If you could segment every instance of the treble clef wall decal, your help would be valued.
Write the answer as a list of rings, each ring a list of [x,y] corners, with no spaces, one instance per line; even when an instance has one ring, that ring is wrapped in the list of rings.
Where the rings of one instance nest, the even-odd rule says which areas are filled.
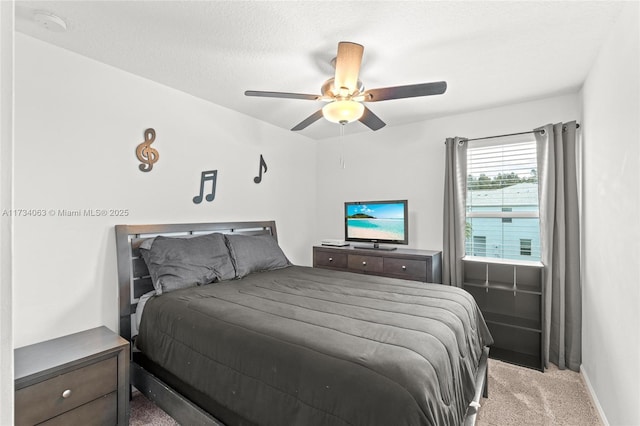
[[[139,169],[144,172],[148,172],[152,170],[153,166],[159,159],[159,155],[158,151],[150,146],[155,140],[155,130],[152,128],[147,128],[144,133],[145,137],[145,141],[138,145],[136,149],[136,154],[138,159],[142,164],[139,165]]]

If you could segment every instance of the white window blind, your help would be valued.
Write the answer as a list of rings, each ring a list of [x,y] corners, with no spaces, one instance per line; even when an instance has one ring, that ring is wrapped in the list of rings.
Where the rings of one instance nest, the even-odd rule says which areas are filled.
[[[540,241],[536,144],[533,135],[515,140],[497,139],[487,142],[469,142],[467,154],[467,171],[468,175],[466,209],[466,255],[471,256],[479,256],[509,259],[540,260]]]

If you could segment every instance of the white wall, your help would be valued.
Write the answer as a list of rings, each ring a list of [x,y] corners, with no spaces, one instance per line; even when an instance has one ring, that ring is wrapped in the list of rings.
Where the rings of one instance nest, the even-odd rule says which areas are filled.
[[[16,37],[15,174],[15,208],[54,210],[57,216],[15,218],[14,343],[16,347],[100,325],[117,330],[117,286],[114,224],[207,222],[246,220],[276,220],[281,245],[292,262],[310,265],[313,222],[308,213],[315,204],[315,143],[299,135],[259,122],[254,119],[18,33]],[[160,159],[150,173],[139,171],[134,148],[144,140],[143,133],[149,126],[156,130],[156,139],[152,146],[160,152]],[[216,200],[196,205],[191,200],[198,190],[201,170],[218,169]],[[58,217],[59,209],[129,209],[128,217]],[[261,153],[269,167],[261,184],[254,184]]]
[[[583,87],[583,270],[583,369],[594,391],[610,425],[640,425],[640,288],[640,219],[640,110],[639,27],[640,17],[639,4],[634,2],[627,5],[609,37],[603,45]]]
[[[325,141],[318,144],[317,189],[317,206],[318,214],[316,239],[344,237],[343,210],[345,201],[388,199],[409,199],[409,248],[442,250],[442,233],[445,149],[444,144],[445,137],[460,136],[471,138],[532,130],[545,124],[578,119],[580,110],[578,94],[570,94],[545,99],[440,118],[409,125],[384,128],[376,132],[361,133]],[[345,160],[346,168],[340,168],[341,155]],[[360,126],[359,122],[347,126]]]
[[[14,2],[10,1],[0,2],[0,212],[12,209],[13,167],[13,76]],[[14,367],[13,363],[12,292],[12,233],[13,221],[12,217],[1,215],[0,220],[0,408],[0,425],[6,425],[13,424]]]

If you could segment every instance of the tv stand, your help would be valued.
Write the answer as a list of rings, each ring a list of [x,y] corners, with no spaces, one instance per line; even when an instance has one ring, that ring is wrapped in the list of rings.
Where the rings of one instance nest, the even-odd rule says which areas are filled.
[[[397,247],[389,246],[380,246],[379,243],[374,243],[373,246],[354,246],[354,248],[361,249],[381,250],[386,251],[392,251],[397,249]]]
[[[392,251],[381,249],[376,250],[369,246],[364,249],[352,246],[342,247],[313,246],[313,267],[398,278],[410,280],[434,283],[441,283],[441,251],[398,248]]]

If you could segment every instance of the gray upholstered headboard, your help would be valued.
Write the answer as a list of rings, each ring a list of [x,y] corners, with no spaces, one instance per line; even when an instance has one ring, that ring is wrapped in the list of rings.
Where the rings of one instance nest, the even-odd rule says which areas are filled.
[[[276,226],[274,221],[254,222],[199,223],[185,224],[128,225],[115,225],[116,238],[119,296],[119,321],[120,335],[131,342],[132,334],[132,316],[135,312],[139,297],[154,289],[146,265],[140,254],[139,245],[146,239],[161,235],[166,236],[174,236],[201,235],[216,232],[229,234],[230,233],[250,235],[267,234],[271,235],[277,240]]]

